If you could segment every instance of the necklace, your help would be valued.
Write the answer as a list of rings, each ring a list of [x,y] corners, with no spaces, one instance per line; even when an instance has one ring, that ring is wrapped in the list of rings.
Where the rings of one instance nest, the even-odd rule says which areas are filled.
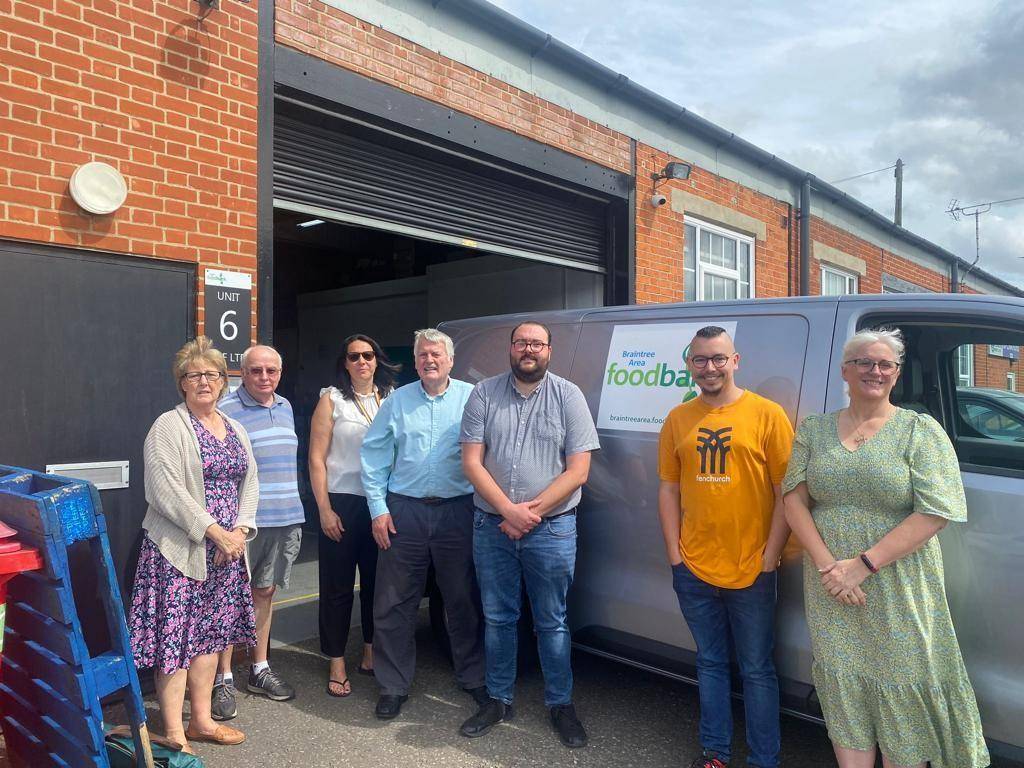
[[[854,432],[853,439],[855,446],[855,450],[859,450],[867,441],[870,438],[860,431],[868,421],[876,417],[871,417],[861,420],[860,423],[854,424],[854,417],[848,407],[845,412],[848,419],[851,423]]]
[[[362,403],[360,393],[354,391],[355,398],[354,398],[356,406],[366,421],[368,425],[372,424],[372,420],[373,418]],[[378,407],[379,407],[381,399],[377,390],[375,389],[373,393]]]

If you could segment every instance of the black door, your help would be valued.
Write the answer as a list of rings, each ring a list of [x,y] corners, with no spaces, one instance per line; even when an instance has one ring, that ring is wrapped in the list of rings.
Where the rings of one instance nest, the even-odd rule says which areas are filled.
[[[3,374],[0,382],[0,463],[44,471],[47,464],[129,460],[129,488],[100,491],[114,559],[122,589],[131,581],[144,506],[142,444],[155,416],[181,402],[171,375],[172,356],[193,333],[195,271],[192,265],[0,242],[0,327],[3,338]]]

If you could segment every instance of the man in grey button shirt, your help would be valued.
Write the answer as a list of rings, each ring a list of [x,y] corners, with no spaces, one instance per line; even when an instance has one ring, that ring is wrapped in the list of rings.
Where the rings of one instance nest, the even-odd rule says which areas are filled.
[[[521,579],[525,582],[532,609],[552,726],[566,747],[584,747],[588,738],[572,704],[571,642],[566,620],[566,596],[574,574],[576,551],[576,508],[589,472],[591,451],[599,449],[598,434],[583,394],[576,385],[547,371],[551,353],[551,332],[541,323],[523,322],[512,331],[510,353],[511,371],[477,383],[465,406],[460,437],[464,473],[474,487],[475,510],[473,551],[486,625],[485,634],[488,701],[460,727],[463,736],[481,737],[499,722],[511,719],[516,670],[517,630],[521,605]]]

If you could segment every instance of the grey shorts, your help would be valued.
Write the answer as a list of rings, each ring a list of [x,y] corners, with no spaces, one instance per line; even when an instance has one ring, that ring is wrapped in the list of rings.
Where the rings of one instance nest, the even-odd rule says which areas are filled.
[[[256,536],[248,545],[247,556],[250,570],[251,586],[255,588],[267,588],[275,585],[287,589],[292,565],[299,554],[302,532],[302,524],[259,528]]]

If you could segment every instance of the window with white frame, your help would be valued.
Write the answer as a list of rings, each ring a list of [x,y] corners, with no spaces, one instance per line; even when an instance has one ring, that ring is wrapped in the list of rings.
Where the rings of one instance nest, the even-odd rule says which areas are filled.
[[[821,295],[832,296],[858,294],[858,275],[824,264],[821,267]]]
[[[1008,371],[1007,374],[1007,390],[1013,392],[1017,392],[1016,383],[1016,372]]]
[[[974,386],[974,349],[973,345],[961,345],[957,350],[956,356],[957,366],[957,385],[963,387],[970,387]]]
[[[685,222],[684,265],[684,296],[687,301],[705,301],[754,297],[754,238],[688,217]]]

